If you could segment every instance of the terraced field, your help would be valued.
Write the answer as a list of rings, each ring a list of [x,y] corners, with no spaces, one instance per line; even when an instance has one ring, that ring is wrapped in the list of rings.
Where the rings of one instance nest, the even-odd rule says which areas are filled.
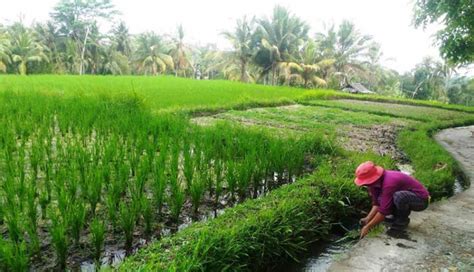
[[[360,210],[368,205],[366,193],[352,185],[353,170],[361,161],[372,160],[388,168],[395,168],[397,163],[411,163],[417,176],[437,199],[453,194],[454,179],[460,172],[456,162],[430,138],[432,132],[440,128],[474,123],[473,109],[433,103],[399,100],[394,104],[382,97],[358,97],[331,91],[306,90],[249,85],[226,82],[204,82],[171,78],[38,76],[34,77],[0,77],[0,148],[0,269],[5,271],[84,269],[109,266],[128,271],[140,269],[151,271],[170,270],[183,271],[260,270],[297,259],[313,244],[330,236],[333,226],[360,215]],[[324,100],[342,98],[346,100]]]

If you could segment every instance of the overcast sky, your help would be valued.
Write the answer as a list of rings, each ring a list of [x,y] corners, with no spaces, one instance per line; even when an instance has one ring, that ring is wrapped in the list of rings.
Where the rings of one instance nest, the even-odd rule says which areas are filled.
[[[121,13],[120,17],[126,22],[133,34],[151,30],[161,34],[174,32],[178,24],[182,24],[185,30],[187,42],[196,43],[217,43],[220,48],[228,48],[228,44],[219,33],[225,30],[230,30],[234,27],[236,19],[246,16],[270,16],[275,5],[281,5],[288,8],[294,13],[306,21],[311,27],[311,35],[322,29],[324,24],[338,23],[345,19],[351,20],[362,33],[372,35],[374,39],[382,45],[383,54],[383,64],[400,72],[404,72],[411,69],[426,56],[439,57],[438,49],[434,46],[432,36],[435,31],[434,27],[423,30],[414,28],[411,24],[413,0],[303,0],[154,0],[112,0],[116,7]],[[22,16],[28,25],[33,21],[41,22],[48,20],[50,12],[59,0],[1,0],[0,9],[0,23],[7,24],[17,20]]]

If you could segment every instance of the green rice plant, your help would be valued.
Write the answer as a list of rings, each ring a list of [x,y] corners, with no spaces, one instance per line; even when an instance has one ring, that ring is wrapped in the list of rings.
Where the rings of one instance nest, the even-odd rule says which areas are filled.
[[[64,269],[66,267],[66,263],[68,252],[67,224],[66,220],[59,215],[55,212],[51,212],[49,217],[50,217],[52,223],[50,229],[51,236],[52,240],[52,244],[55,250],[56,254],[56,258],[57,264],[60,269]]]
[[[38,200],[41,210],[41,217],[44,221],[46,218],[47,208],[50,201],[49,202],[48,192],[47,194],[46,190],[41,190],[39,194],[39,198]]]
[[[235,194],[237,186],[236,165],[237,164],[233,161],[231,160],[227,162],[226,177],[227,187],[230,192],[231,196],[231,201],[234,201],[235,199]]]
[[[176,223],[178,223],[180,214],[185,201],[185,192],[181,185],[177,182],[176,183],[172,182],[171,181],[170,195],[168,201],[170,207],[172,220]]]
[[[194,178],[191,184],[190,191],[189,189],[191,200],[191,201],[193,208],[193,216],[194,218],[198,218],[199,208],[200,205],[206,189],[206,181],[205,183],[206,177],[201,175],[203,175],[201,172],[201,174]]]
[[[0,197],[0,226],[3,225],[4,221],[5,212],[4,211],[5,208],[4,207],[3,199],[4,198]]]
[[[101,168],[100,168],[94,173],[89,174],[90,180],[89,179],[90,184],[88,184],[87,189],[87,198],[89,202],[90,206],[90,210],[92,215],[95,215],[97,205],[100,201],[102,193],[103,177]]]
[[[117,221],[118,213],[120,213],[116,210],[118,209],[118,204],[120,199],[116,197],[116,195],[109,193],[107,195],[105,200],[106,202],[107,211],[108,219],[111,225],[113,230],[117,229]]]
[[[3,237],[0,237],[0,270],[3,271],[20,271],[18,272],[28,271],[29,259],[27,252],[27,248],[25,242],[17,243],[9,241],[4,240]]]
[[[248,189],[251,182],[253,167],[253,156],[247,156],[237,167],[237,176],[238,190],[239,201],[244,201],[247,196]]]
[[[153,215],[154,209],[152,208],[152,204],[148,198],[144,197],[142,199],[141,205],[143,220],[144,218],[145,227],[144,232],[145,230],[145,234],[148,238],[151,235],[153,226]]]
[[[65,218],[66,218],[69,212],[69,208],[71,204],[70,200],[69,199],[69,195],[63,190],[65,189],[59,189],[57,195],[57,207],[61,215]]]
[[[28,234],[30,240],[29,247],[31,255],[37,254],[40,250],[40,246],[39,239],[37,231],[38,221],[38,213],[37,208],[38,204],[36,194],[36,188],[35,181],[31,181],[30,185],[28,186],[27,199],[27,211],[28,223],[26,227]]]
[[[131,252],[133,239],[133,234],[135,226],[137,216],[133,207],[122,202],[121,201],[119,211],[120,215],[119,220],[120,225],[125,237],[125,248],[127,252]]]
[[[214,181],[215,186],[214,203],[215,209],[217,209],[219,201],[219,199],[223,190],[223,171],[224,173],[223,166],[224,168],[223,163],[221,160],[216,160],[214,163],[214,175],[215,183]]]
[[[149,171],[149,160],[151,160],[147,155],[143,156],[139,163],[137,172],[136,181],[136,188],[137,193],[142,194],[144,190],[146,182],[148,177]]]
[[[82,229],[83,230],[86,218],[86,210],[83,203],[81,202],[77,202],[79,203],[71,204],[68,215],[67,219],[71,234],[75,244],[78,246],[80,238]]]
[[[182,187],[181,181],[179,175],[179,158],[180,154],[179,150],[179,146],[175,145],[176,146],[172,146],[171,153],[170,167],[169,174],[169,183],[170,193],[168,197],[168,203],[170,207],[172,220],[176,223],[178,222],[181,211],[185,201],[185,191]]]
[[[7,227],[8,231],[8,235],[11,241],[15,243],[19,243],[20,242],[22,238],[23,228],[22,229],[23,224],[21,216],[21,213],[16,211],[17,210],[11,207],[8,207],[8,208],[5,215],[5,223]]]
[[[194,164],[194,160],[192,156],[192,154],[193,150],[192,150],[188,141],[185,141],[185,144],[183,152],[184,161],[183,164],[184,168],[183,170],[186,182],[186,191],[189,195],[191,186],[192,186],[194,174],[194,168],[195,168]]]
[[[26,202],[27,200],[27,215],[30,223],[36,230],[38,218],[38,213],[37,206],[38,208],[37,193],[37,189],[35,181],[30,181],[30,185],[28,186],[27,193]]]
[[[156,206],[158,210],[158,214],[161,215],[165,194],[166,184],[167,186],[166,178],[164,170],[164,166],[158,165],[156,165],[154,173],[154,177],[152,185],[153,195],[153,201]]]
[[[38,234],[37,229],[33,224],[30,224],[26,226],[26,231],[28,235],[29,239],[28,248],[29,252],[28,252],[30,256],[34,256],[40,253],[40,239]]]
[[[101,257],[101,253],[104,245],[105,237],[105,227],[104,222],[98,219],[99,218],[94,218],[91,224],[90,225],[90,234],[91,244],[93,245],[94,253],[94,259],[96,263],[99,263]]]

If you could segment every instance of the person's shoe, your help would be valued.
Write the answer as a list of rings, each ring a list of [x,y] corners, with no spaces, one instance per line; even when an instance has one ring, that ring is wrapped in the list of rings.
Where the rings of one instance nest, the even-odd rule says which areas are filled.
[[[390,228],[394,230],[401,231],[401,230],[405,230],[408,226],[410,222],[410,219],[408,218],[404,220],[394,220]]]
[[[389,215],[385,216],[384,222],[391,224],[392,223],[396,220],[395,219],[394,215]]]

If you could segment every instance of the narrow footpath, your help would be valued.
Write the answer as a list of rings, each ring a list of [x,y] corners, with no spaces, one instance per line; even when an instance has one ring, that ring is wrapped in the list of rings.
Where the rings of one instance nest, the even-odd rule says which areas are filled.
[[[334,263],[330,266],[329,271],[458,271],[474,271],[474,126],[469,126],[443,130],[435,136],[436,140],[451,153],[454,158],[459,162],[471,182],[471,188],[448,199],[434,203],[426,210],[420,213],[412,212],[411,221],[405,236],[396,238],[391,237],[384,233],[372,238],[365,238],[358,243],[348,252],[336,257]]]

